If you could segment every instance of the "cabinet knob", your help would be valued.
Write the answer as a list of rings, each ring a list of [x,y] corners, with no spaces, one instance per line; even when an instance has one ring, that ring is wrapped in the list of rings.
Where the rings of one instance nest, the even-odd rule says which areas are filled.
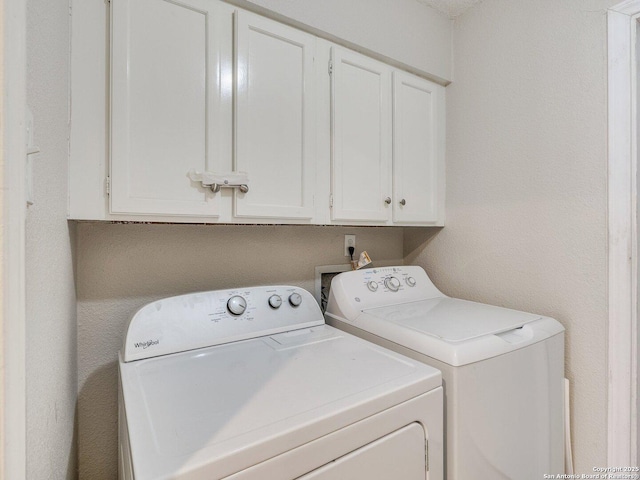
[[[389,203],[390,205],[392,201],[390,197],[386,197],[385,202],[388,206]]]
[[[403,199],[399,202],[402,206],[406,205],[406,201],[407,200]]]

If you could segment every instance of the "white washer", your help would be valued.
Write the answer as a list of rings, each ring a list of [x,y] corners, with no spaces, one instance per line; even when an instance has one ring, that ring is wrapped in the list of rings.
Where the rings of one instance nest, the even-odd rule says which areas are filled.
[[[307,291],[291,286],[270,286],[198,293],[159,300],[140,309],[130,321],[120,361],[119,443],[121,480],[175,479],[290,479],[321,480],[338,478],[387,480],[391,478],[441,480],[443,475],[443,402],[440,371],[325,325],[318,305]]]
[[[564,355],[564,328],[555,320],[547,317],[446,297],[435,287],[422,268],[415,266],[401,266],[361,270],[337,275],[332,282],[326,315],[329,324],[442,370],[445,395],[445,477],[449,480],[535,480],[564,471],[563,387]]]

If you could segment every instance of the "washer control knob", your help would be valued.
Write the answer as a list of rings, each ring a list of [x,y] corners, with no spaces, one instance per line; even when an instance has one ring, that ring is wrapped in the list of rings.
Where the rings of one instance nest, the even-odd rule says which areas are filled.
[[[275,294],[269,297],[268,302],[271,307],[275,309],[277,309],[281,306],[282,302],[282,299],[279,295]]]
[[[247,305],[246,300],[241,296],[236,295],[230,298],[227,303],[227,308],[230,313],[237,316],[241,315],[245,312]]]
[[[367,284],[368,289],[373,292],[377,291],[378,287],[378,283],[374,281],[369,281]]]
[[[294,307],[298,307],[302,302],[302,296],[298,293],[292,293],[289,297],[289,303]]]
[[[389,277],[384,280],[384,283],[386,287],[386,288],[393,292],[397,292],[399,290],[400,286],[400,281],[395,277]]]
[[[411,277],[407,277],[406,279],[406,283],[409,287],[413,287],[416,285],[416,281],[415,278]]]

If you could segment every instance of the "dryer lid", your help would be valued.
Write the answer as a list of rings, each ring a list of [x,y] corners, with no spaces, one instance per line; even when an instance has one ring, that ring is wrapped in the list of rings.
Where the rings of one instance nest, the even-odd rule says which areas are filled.
[[[128,363],[120,362],[121,385],[136,479],[213,477],[221,478],[285,452],[440,386],[442,374],[437,370],[325,325],[314,327]]]
[[[364,313],[384,321],[393,323],[418,333],[425,334],[453,343],[462,342],[519,328],[528,323],[538,320],[542,316],[505,308],[452,298],[440,297],[397,305],[381,307],[362,311]]]

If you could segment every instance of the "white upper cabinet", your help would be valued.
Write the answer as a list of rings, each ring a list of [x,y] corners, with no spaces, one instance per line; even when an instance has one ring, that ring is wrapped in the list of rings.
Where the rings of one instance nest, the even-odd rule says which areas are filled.
[[[219,198],[190,180],[187,173],[191,170],[205,171],[218,169],[219,149],[216,126],[219,109],[221,83],[219,50],[223,41],[214,34],[215,3],[199,0],[182,0],[178,2],[161,0],[120,0],[112,2],[111,123],[111,213],[135,214],[211,216],[219,215]]]
[[[217,0],[110,0],[111,33],[106,35],[104,12],[91,2],[80,2],[78,8],[92,10],[84,23],[74,19],[71,148],[69,170],[69,218],[81,220],[112,220],[168,222],[377,225],[444,225],[445,88],[323,38]],[[98,51],[110,49],[110,72]],[[78,38],[91,38],[86,46]]]
[[[362,221],[386,223],[389,218],[391,204],[391,67],[368,57],[334,46],[331,53],[331,105],[332,109],[331,128],[332,149],[331,168],[331,188],[332,196],[331,219],[339,221]]]
[[[333,46],[331,50],[331,134],[332,148],[331,171],[331,191],[332,195],[331,220],[340,223],[358,222],[403,225],[444,225],[444,193],[445,91],[444,87],[343,48]]]
[[[248,193],[235,192],[234,215],[240,217],[283,218],[309,220],[314,216],[315,160],[315,107],[313,75],[315,37],[301,31],[244,11],[237,11],[235,19],[236,88],[235,95],[235,155],[234,170],[248,173],[250,184]]]
[[[443,225],[444,190],[445,106],[444,87],[418,77],[399,71],[393,71],[393,223],[432,225]]]

